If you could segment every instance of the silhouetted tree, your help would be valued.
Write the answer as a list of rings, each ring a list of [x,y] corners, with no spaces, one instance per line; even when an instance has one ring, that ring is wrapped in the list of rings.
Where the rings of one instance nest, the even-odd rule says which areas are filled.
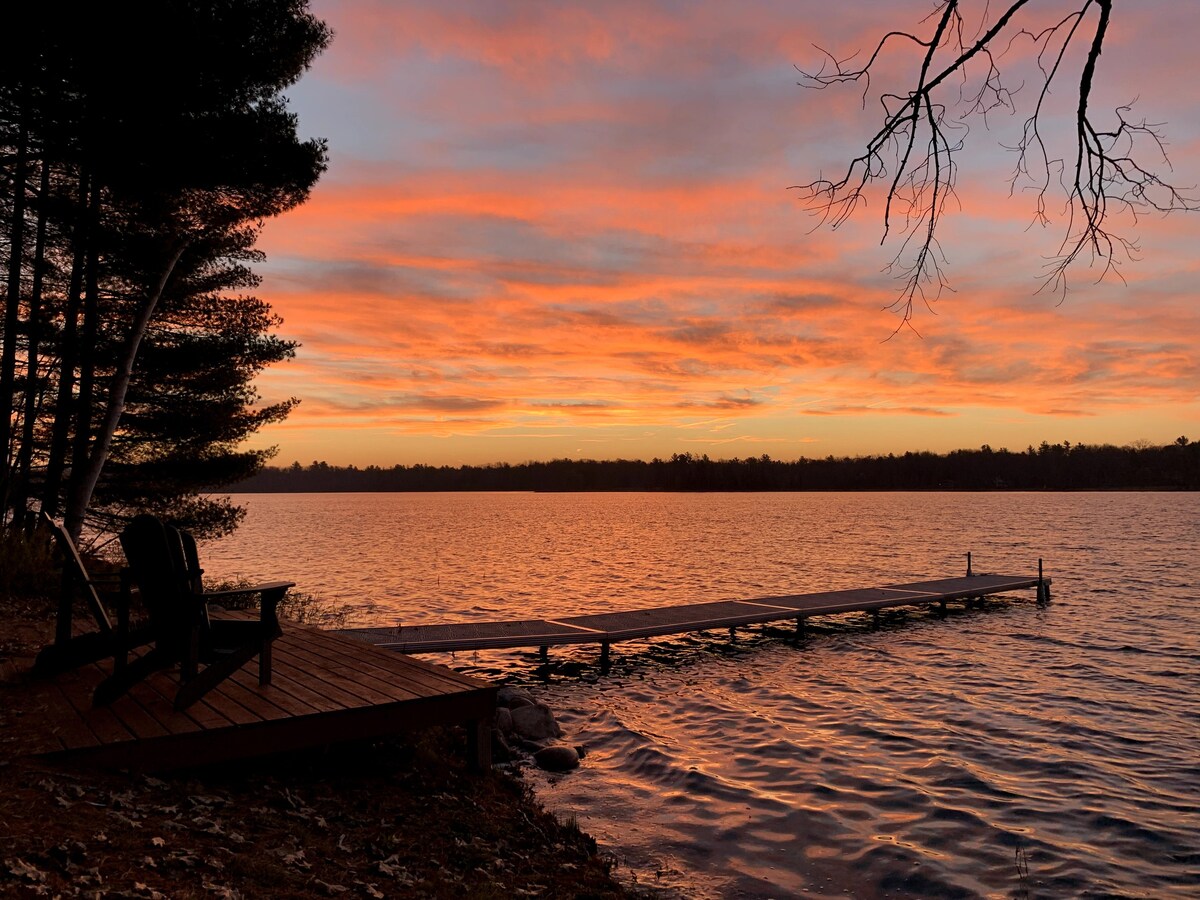
[[[143,0],[124,4],[70,4],[60,17],[26,4],[6,12],[10,33],[20,35],[0,64],[0,159],[4,178],[0,204],[8,236],[0,380],[0,451],[5,484],[21,484],[4,503],[23,514],[34,466],[43,467],[42,508],[54,512],[65,496],[67,529],[77,534],[110,456],[128,458],[132,444],[163,445],[171,431],[163,417],[143,416],[141,431],[122,432],[126,406],[147,407],[155,379],[178,390],[204,387],[208,414],[197,416],[196,429],[211,427],[210,444],[228,449],[231,436],[285,413],[290,403],[251,413],[256,397],[245,381],[264,365],[290,355],[290,345],[265,336],[277,321],[247,300],[233,325],[194,322],[169,319],[170,297],[205,297],[211,313],[217,291],[247,286],[246,280],[213,278],[222,266],[247,262],[261,222],[302,202],[325,166],[325,142],[301,140],[282,94],[331,38],[328,29],[308,12],[306,0]],[[258,328],[254,353],[202,361],[194,347],[214,348],[248,327]],[[31,194],[36,194],[35,246],[29,248]],[[144,345],[156,350],[156,366],[139,367]],[[191,372],[163,369],[166,362],[192,366]],[[22,353],[26,378],[15,377]],[[221,402],[211,394],[229,390]]]
[[[1009,490],[1086,490],[1112,488],[1200,490],[1200,443],[1182,438],[1161,448],[1142,441],[1126,447],[1045,442],[1020,453],[985,445],[978,450],[956,450],[944,455],[928,452],[784,461],[765,456],[743,460],[716,460],[688,453],[674,454],[670,459],[597,461],[564,459],[510,465],[439,467],[425,465],[357,468],[333,466],[318,460],[304,468],[297,462],[286,468],[268,467],[233,489],[248,492],[437,491],[523,490],[538,491],[616,491]]]

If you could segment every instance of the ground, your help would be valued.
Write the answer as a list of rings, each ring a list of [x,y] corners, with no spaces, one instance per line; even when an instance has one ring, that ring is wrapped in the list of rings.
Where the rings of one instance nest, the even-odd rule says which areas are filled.
[[[49,604],[0,598],[0,859],[0,895],[208,898],[256,897],[629,897],[610,876],[610,865],[588,836],[539,807],[519,777],[504,772],[470,773],[465,766],[465,738],[450,728],[382,741],[357,743],[198,770],[153,775],[80,769],[16,757],[5,738],[19,731],[23,681],[33,652],[51,637]]]

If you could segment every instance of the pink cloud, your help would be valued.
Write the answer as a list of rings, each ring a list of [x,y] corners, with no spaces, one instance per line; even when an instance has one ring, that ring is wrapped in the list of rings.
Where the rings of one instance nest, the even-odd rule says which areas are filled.
[[[1195,223],[1146,219],[1136,225],[1153,259],[1123,269],[1130,282],[1089,286],[1084,272],[1066,303],[1036,292],[1040,257],[1054,248],[1054,237],[1027,230],[1031,198],[1007,193],[1004,153],[980,155],[964,168],[961,202],[944,235],[954,291],[916,322],[925,338],[903,331],[888,340],[896,321],[882,311],[896,288],[880,270],[895,249],[879,246],[878,206],[836,233],[818,229],[785,187],[851,147],[854,97],[800,90],[790,64],[812,56],[810,40],[842,49],[866,45],[882,24],[879,10],[821,4],[695,4],[686,18],[667,5],[495,3],[464,13],[451,5],[353,3],[321,7],[339,34],[334,47],[310,77],[376,111],[347,121],[318,90],[306,118],[326,114],[356,152],[341,155],[333,132],[334,167],[307,205],[268,226],[262,243],[270,258],[262,291],[303,345],[297,361],[266,373],[264,393],[304,398],[282,435],[344,429],[490,440],[500,431],[638,442],[629,429],[686,429],[710,419],[734,432],[690,437],[708,442],[800,441],[788,421],[843,423],[885,416],[890,433],[969,419],[975,410],[1044,416],[1068,422],[1125,415],[1165,416],[1198,401]],[[1147,75],[1172,63],[1147,52],[1142,13],[1126,14],[1113,54],[1144,55]],[[915,2],[887,12],[899,27],[918,21],[929,4]],[[1195,102],[1165,89],[1154,99],[1188,112]],[[1172,38],[1176,66],[1191,51]],[[1182,148],[1200,146],[1194,131],[1184,130]]]

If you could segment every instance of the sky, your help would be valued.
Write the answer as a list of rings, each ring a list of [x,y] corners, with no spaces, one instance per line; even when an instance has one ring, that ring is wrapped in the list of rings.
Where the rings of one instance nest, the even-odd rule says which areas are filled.
[[[333,43],[288,95],[304,135],[329,139],[330,167],[305,205],[265,225],[259,294],[284,319],[278,333],[301,343],[295,360],[269,369],[257,381],[264,400],[302,399],[288,421],[265,428],[252,445],[278,447],[277,464],[479,464],[560,458],[649,458],[681,453],[786,459],[1060,442],[1121,444],[1200,436],[1199,213],[1114,219],[1115,230],[1138,243],[1137,259],[1097,284],[1098,269],[1075,269],[1066,299],[1037,289],[1066,228],[1061,194],[1050,194],[1048,227],[1034,224],[1034,193],[1009,187],[1018,117],[992,116],[965,135],[955,204],[946,212],[940,237],[950,291],[905,330],[888,309],[900,286],[885,269],[900,248],[895,235],[883,244],[878,196],[836,232],[819,224],[792,186],[839,170],[879,126],[878,107],[853,87],[816,91],[799,86],[800,73],[821,64],[820,46],[840,56],[871,48],[885,30],[918,28],[933,0],[831,4],[823,0],[540,2],[314,1],[311,8],[336,32]],[[1162,124],[1176,185],[1200,184],[1200,95],[1195,90],[1200,23],[1189,4],[1144,0],[1116,4],[1091,103],[1106,126],[1115,106],[1135,101],[1132,117]],[[1068,138],[1076,56],[1050,102],[1050,143]],[[1028,55],[1018,46],[1004,60],[1025,113],[1034,91]],[[914,70],[911,51],[886,54],[876,86]]]

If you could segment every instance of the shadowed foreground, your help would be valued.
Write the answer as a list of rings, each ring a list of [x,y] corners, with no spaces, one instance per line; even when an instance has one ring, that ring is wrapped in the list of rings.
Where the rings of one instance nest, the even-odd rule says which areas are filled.
[[[0,596],[0,610],[11,626],[0,641],[0,832],[0,893],[21,892],[65,896],[107,894],[138,897],[358,896],[495,897],[532,896],[624,897],[590,838],[540,809],[520,780],[498,772],[472,773],[467,769],[467,740],[459,730],[435,728],[413,734],[180,771],[159,777],[75,767],[46,760],[14,759],[15,735],[24,729],[24,716],[37,714],[22,676],[40,642],[49,636],[49,620]]]

